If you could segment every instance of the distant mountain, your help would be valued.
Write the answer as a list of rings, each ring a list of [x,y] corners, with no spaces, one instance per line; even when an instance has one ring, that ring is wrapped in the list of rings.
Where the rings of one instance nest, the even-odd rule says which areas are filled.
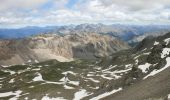
[[[97,24],[81,24],[79,25],[75,25],[61,26],[57,26],[39,27],[28,27],[17,29],[0,29],[0,38],[3,39],[22,38],[23,38],[38,34],[46,33],[65,34],[74,34],[91,33],[108,34],[114,37],[120,38],[121,40],[126,41],[130,44],[134,45],[135,44],[139,42],[146,37],[150,35],[155,35],[153,36],[161,35],[170,31],[170,25],[127,25],[115,24],[111,25]]]
[[[38,34],[41,34],[44,33],[42,34],[47,33],[53,31],[55,29],[57,29],[57,25],[56,27],[42,27],[30,26],[32,27],[27,27],[15,29],[0,29],[0,39],[10,39],[23,38]]]
[[[81,25],[73,26],[64,26],[60,27],[54,31],[56,32],[54,33],[67,34],[71,34],[78,33],[76,34],[86,33],[95,33],[104,34],[108,34],[114,37],[117,37],[125,41],[128,41],[130,43],[137,38],[142,37],[140,36],[146,37],[150,35],[158,36],[159,35],[163,33],[165,34],[166,33],[170,31],[170,25],[127,25],[115,24],[111,25],[97,24],[79,24]],[[141,38],[140,42],[142,40]],[[133,42],[138,42],[136,41],[135,41]]]

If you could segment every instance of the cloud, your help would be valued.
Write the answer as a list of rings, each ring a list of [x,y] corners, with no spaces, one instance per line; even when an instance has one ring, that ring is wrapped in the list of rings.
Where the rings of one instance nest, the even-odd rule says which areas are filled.
[[[73,24],[88,23],[86,22],[93,23],[113,23],[118,22],[122,23],[127,22],[132,23],[130,22],[137,23],[165,23],[165,24],[170,22],[170,1],[168,0],[133,0],[129,1],[125,0],[80,0],[74,1],[74,5],[71,5],[71,10],[68,6],[68,4],[72,1],[70,0],[1,0],[0,7],[0,22],[1,26],[16,25],[21,25],[19,26],[28,25],[47,25],[68,24]]]
[[[68,0],[53,0],[53,2],[56,8],[57,6],[58,10],[60,7],[60,9],[65,8],[65,4],[66,6],[69,1],[70,0]]]
[[[170,4],[170,1],[168,0],[132,0],[128,1],[124,0],[100,0],[98,1],[103,2],[101,3],[105,6],[115,5],[126,8],[128,10],[136,11],[145,10],[151,10],[156,8],[160,8],[166,6]]]
[[[8,11],[10,11],[22,9],[31,9],[36,8],[43,4],[47,2],[49,0],[11,0],[13,1],[9,0],[1,0],[0,7],[0,11],[5,11],[3,12]]]

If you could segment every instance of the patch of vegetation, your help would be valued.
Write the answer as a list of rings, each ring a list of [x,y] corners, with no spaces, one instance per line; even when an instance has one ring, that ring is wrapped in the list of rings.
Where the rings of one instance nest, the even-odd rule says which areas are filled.
[[[42,76],[44,80],[51,81],[57,81],[63,77],[65,76],[61,74],[61,71],[59,71],[56,69],[48,69],[48,72],[47,70],[41,71]]]
[[[142,55],[138,57],[138,62],[139,60],[138,64],[141,65],[147,62],[148,55]]]
[[[0,77],[3,77],[9,75],[11,74],[9,72],[5,72],[0,70]]]
[[[8,69],[14,71],[24,70],[29,67],[26,65],[14,65],[16,66],[12,66],[8,67]]]

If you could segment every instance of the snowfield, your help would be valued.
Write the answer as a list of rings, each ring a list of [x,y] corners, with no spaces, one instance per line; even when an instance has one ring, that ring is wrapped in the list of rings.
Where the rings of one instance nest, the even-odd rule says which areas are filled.
[[[122,90],[122,88],[118,88],[120,89],[109,91],[111,92],[107,92],[103,94],[97,96],[89,100],[99,100],[110,95]]]
[[[17,99],[20,95],[22,92],[21,90],[17,90],[19,91],[11,92],[0,93],[0,97],[4,97],[13,96],[15,96],[10,99],[8,100],[17,100]]]

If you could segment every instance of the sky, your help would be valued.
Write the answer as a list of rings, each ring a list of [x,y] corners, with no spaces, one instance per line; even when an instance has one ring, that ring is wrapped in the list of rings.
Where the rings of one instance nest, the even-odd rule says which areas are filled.
[[[112,24],[116,23],[137,24],[169,24],[170,22],[170,0],[0,0],[0,28],[5,27],[14,27],[35,26],[60,25],[78,24],[87,23],[95,23]]]

